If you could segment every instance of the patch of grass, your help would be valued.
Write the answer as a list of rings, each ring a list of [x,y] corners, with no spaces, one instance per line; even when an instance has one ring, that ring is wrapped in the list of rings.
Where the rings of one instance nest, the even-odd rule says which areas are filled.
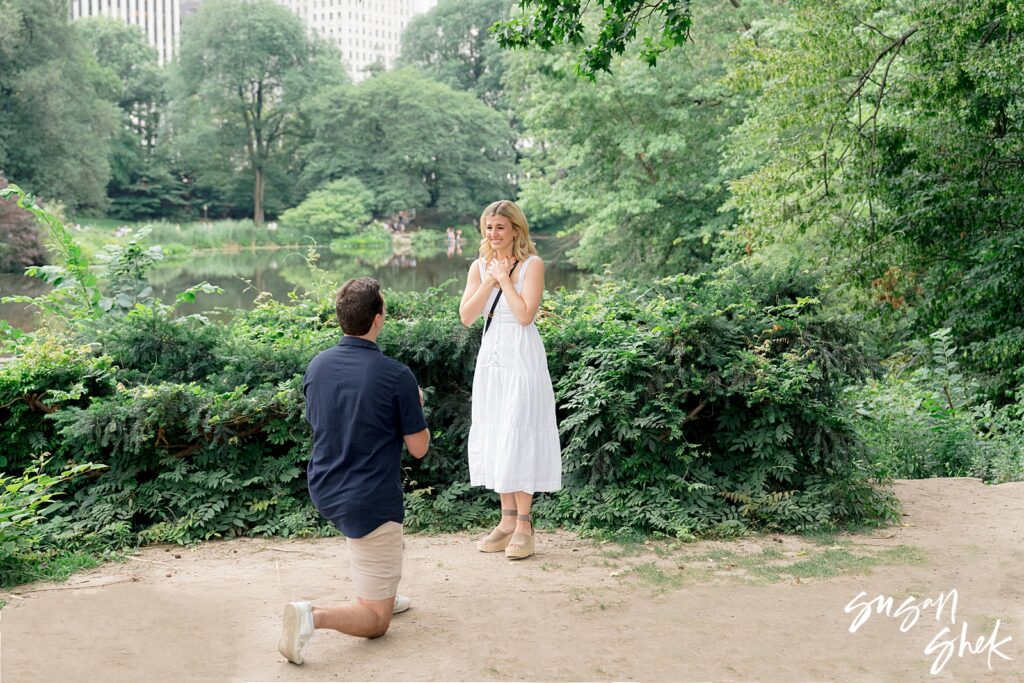
[[[845,574],[866,574],[873,567],[880,563],[876,558],[865,555],[858,555],[845,549],[827,549],[794,563],[781,566],[765,566],[754,570],[768,577],[775,576],[778,581],[784,577],[807,578],[829,578]]]
[[[683,584],[681,572],[667,573],[652,562],[637,565],[631,572],[644,581],[658,587],[677,588]]]
[[[927,564],[929,559],[927,554],[923,549],[913,546],[900,545],[887,549],[880,554],[882,558],[882,564],[896,564],[921,566]]]
[[[836,544],[839,532],[827,530],[822,530],[820,531],[813,531],[802,534],[803,538],[818,545],[831,546]]]
[[[40,553],[9,561],[0,572],[0,588],[7,589],[22,584],[40,581],[63,582],[77,572],[96,567],[103,563],[104,559],[96,555],[77,551]],[[114,559],[113,556],[105,559]]]
[[[612,542],[610,541],[601,545],[601,549],[599,554],[603,557],[611,559],[620,559],[624,557],[632,557],[642,553],[646,550],[642,542],[636,539],[630,539],[626,537],[621,537],[618,541]]]
[[[834,546],[793,563],[781,565],[766,565],[752,568],[753,574],[772,581],[779,581],[791,578],[831,578],[836,576],[854,574],[866,574],[878,566],[892,564],[926,564],[926,556],[920,549],[909,546],[898,546],[873,554],[859,554],[851,547],[838,547]]]
[[[794,561],[777,547],[763,547],[760,552],[740,553],[725,549],[715,549],[691,556],[677,556],[678,570],[667,569],[653,561],[640,564],[625,572],[660,590],[676,589],[687,583],[705,582],[721,575],[762,584],[786,581],[794,579],[825,579],[843,575],[869,573],[875,566],[890,565],[921,565],[927,563],[927,556],[921,549],[910,546],[898,546],[877,552],[864,552],[849,541],[838,541],[825,549],[798,552]]]
[[[629,573],[643,582],[656,588],[659,592],[681,588],[683,585],[706,582],[711,578],[712,574],[708,569],[700,567],[680,565],[675,571],[663,569],[653,562],[649,562],[634,566]]]

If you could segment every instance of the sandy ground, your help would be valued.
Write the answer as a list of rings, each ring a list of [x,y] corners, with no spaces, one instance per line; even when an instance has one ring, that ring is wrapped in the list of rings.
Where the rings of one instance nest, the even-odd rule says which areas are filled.
[[[624,547],[581,540],[566,532],[538,531],[538,556],[518,563],[475,551],[472,535],[407,536],[403,593],[413,598],[413,609],[395,618],[388,635],[373,642],[321,631],[312,638],[302,668],[286,663],[276,651],[282,605],[292,599],[331,605],[352,597],[343,540],[240,539],[191,547],[148,547],[128,560],[74,576],[67,584],[33,584],[0,596],[7,603],[0,614],[0,681],[375,680],[914,681],[1024,681],[1024,483],[988,487],[973,479],[898,481],[895,488],[905,507],[904,525],[817,541],[791,536],[759,536],[733,541]],[[911,595],[916,598],[898,618],[874,611],[854,633],[849,630],[860,609],[844,609],[863,591],[862,604],[880,595],[894,598],[891,614]],[[799,563],[826,564],[825,558],[842,556],[836,577],[794,576]],[[956,593],[955,613],[948,601],[940,614],[923,600]],[[965,623],[970,649],[960,645]]]

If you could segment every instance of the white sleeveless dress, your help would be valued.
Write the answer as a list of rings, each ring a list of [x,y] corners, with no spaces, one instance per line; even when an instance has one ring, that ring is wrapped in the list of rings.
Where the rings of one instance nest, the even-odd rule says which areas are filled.
[[[555,491],[561,488],[561,456],[554,396],[542,340],[535,324],[522,325],[512,312],[503,294],[496,308],[489,330],[484,333],[475,368],[472,392],[472,420],[468,445],[468,454],[471,486],[484,486],[499,493]],[[523,262],[514,285],[516,292],[521,293],[525,275],[531,263],[539,257],[533,255]],[[483,308],[484,317],[489,312],[499,289],[494,289]],[[482,279],[485,275],[482,258],[478,263]]]

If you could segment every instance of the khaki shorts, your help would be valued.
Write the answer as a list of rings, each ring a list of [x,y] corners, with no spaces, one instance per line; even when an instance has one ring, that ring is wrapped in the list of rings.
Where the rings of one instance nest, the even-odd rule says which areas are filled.
[[[395,597],[402,573],[403,553],[403,525],[396,522],[386,522],[364,537],[347,539],[350,564],[350,573],[355,589],[356,596],[368,600],[380,600]]]

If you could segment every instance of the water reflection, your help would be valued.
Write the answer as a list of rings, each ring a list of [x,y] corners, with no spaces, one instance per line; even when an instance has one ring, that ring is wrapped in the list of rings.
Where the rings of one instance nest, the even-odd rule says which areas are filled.
[[[207,281],[224,289],[221,295],[200,295],[197,302],[178,307],[182,314],[205,312],[215,309],[248,309],[259,292],[268,291],[278,300],[286,300],[289,292],[303,289],[314,278],[306,262],[304,252],[292,249],[280,249],[195,255],[187,259],[162,264],[150,273],[150,282],[157,296],[166,302],[172,302],[176,294],[201,281]],[[386,288],[401,291],[420,291],[444,285],[445,292],[461,294],[469,266],[476,256],[476,246],[463,242],[463,248],[448,250],[444,241],[434,250],[427,250],[428,256],[373,254],[336,254],[325,248],[320,251],[320,267],[338,282],[361,276],[376,277]],[[538,236],[536,240],[539,252],[546,262],[546,286],[553,289],[558,287],[577,288],[583,275],[567,261],[564,255],[570,243],[563,239]],[[36,280],[15,275],[0,275],[0,295],[26,294],[35,295],[44,292],[47,286]],[[25,330],[33,327],[35,314],[23,304],[0,304],[0,317]]]
[[[20,295],[37,296],[46,292],[50,287],[43,282],[35,278],[29,278],[16,274],[0,273],[0,297]],[[34,329],[38,309],[33,306],[21,303],[0,303],[0,319],[5,320],[12,326],[25,330]]]

